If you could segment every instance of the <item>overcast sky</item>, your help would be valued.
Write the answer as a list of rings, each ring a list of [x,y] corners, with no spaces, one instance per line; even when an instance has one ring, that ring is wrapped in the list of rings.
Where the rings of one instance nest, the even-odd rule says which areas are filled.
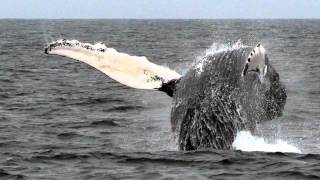
[[[0,18],[34,18],[38,19],[47,18],[53,19],[68,18],[123,18],[146,19],[156,19],[160,18],[173,19],[181,18],[188,19],[199,19],[204,18],[208,19],[227,18],[320,18],[320,0],[1,0],[0,5]]]

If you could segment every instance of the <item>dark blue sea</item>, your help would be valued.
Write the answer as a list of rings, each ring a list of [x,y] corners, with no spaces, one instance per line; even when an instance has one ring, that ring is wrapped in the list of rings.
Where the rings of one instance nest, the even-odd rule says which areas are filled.
[[[0,179],[184,179],[310,179],[320,179],[320,20],[0,20]],[[113,80],[88,65],[59,56],[48,56],[43,52],[46,44],[59,38],[74,39],[89,43],[101,42],[122,52],[147,57],[151,62],[170,67],[183,75],[205,52],[232,46],[238,42],[252,47],[260,41],[267,51],[270,61],[279,73],[282,81],[286,86],[288,98],[283,115],[279,118],[259,124],[255,133],[238,141],[253,151],[240,147],[227,150],[179,151],[171,130],[170,123],[171,98],[162,92],[132,89]],[[269,145],[281,152],[269,152]],[[299,152],[291,153],[291,148],[297,148]]]

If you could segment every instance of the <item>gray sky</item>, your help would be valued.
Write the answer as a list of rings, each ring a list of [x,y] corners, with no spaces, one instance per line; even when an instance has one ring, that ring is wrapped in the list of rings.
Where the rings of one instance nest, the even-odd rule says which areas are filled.
[[[2,0],[0,3],[0,18],[35,18],[39,19],[46,18],[54,19],[65,18],[131,18],[137,19],[178,18],[205,18],[209,19],[224,18],[320,18],[320,0]]]

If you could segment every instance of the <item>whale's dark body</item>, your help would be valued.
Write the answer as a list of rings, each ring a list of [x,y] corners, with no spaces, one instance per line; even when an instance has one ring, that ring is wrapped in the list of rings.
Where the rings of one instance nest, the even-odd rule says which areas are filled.
[[[266,57],[266,63],[268,70],[263,83],[259,79],[258,73],[254,72],[250,72],[245,77],[241,76],[247,58],[252,48],[242,48],[209,55],[205,60],[200,74],[196,68],[191,68],[181,79],[176,85],[175,91],[173,97],[173,102],[171,116],[172,131],[177,135],[180,150],[191,150],[211,148],[216,149],[230,149],[238,130],[254,130],[257,122],[269,120],[281,115],[283,109],[286,101],[286,94],[285,89],[279,80],[279,76]]]

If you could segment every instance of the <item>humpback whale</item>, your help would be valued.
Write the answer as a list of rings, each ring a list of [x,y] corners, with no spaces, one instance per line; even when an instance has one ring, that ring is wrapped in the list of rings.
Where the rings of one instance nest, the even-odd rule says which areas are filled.
[[[196,66],[192,66],[183,76],[171,69],[150,62],[146,57],[134,56],[119,52],[115,49],[106,47],[103,43],[92,44],[80,42],[76,40],[70,40],[62,39],[50,43],[45,49],[45,53],[51,55],[60,55],[86,63],[101,71],[113,79],[129,87],[140,89],[158,90],[166,93],[173,98],[171,113],[171,123],[172,131],[176,136],[178,145],[180,150],[217,149],[230,149],[233,142],[238,131],[245,130],[254,131],[257,123],[274,119],[275,118],[281,116],[286,100],[286,91],[284,86],[281,82],[278,73],[271,64],[264,48],[260,43],[253,47],[241,47],[207,55]],[[201,66],[201,71],[198,67]]]

